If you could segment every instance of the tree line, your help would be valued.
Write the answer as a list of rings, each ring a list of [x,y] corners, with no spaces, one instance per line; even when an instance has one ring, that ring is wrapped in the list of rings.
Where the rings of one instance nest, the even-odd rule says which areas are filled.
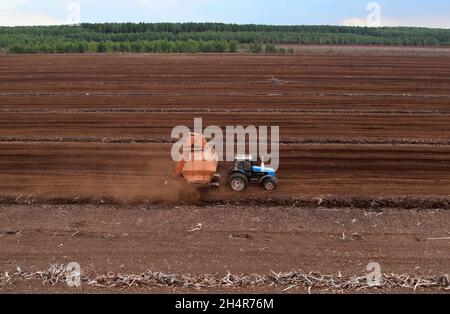
[[[15,54],[50,53],[109,53],[120,52],[125,53],[129,52],[134,53],[182,53],[213,52],[217,53],[224,52],[236,52],[239,44],[235,41],[196,41],[192,40],[182,41],[178,40],[174,41],[162,40],[158,40],[150,41],[146,40],[118,42],[113,42],[109,41],[103,42],[94,42],[61,40],[53,41],[31,41],[20,44],[15,44],[9,47],[7,52]]]
[[[0,27],[0,51],[11,53],[72,53],[97,52],[235,52],[241,49],[253,52],[284,52],[276,47],[281,44],[326,44],[379,45],[430,45],[435,46],[450,45],[450,30],[406,27],[385,27],[379,28],[332,26],[297,26],[247,25],[212,23],[105,23],[101,24],[83,24],[76,26]]]

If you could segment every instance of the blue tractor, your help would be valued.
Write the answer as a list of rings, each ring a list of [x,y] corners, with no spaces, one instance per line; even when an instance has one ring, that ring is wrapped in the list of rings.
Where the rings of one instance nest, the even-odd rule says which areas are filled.
[[[232,169],[229,174],[229,184],[232,190],[239,192],[243,191],[247,188],[250,183],[257,184],[261,184],[265,189],[270,191],[276,189],[278,182],[275,170],[271,168],[265,167],[264,162],[261,163],[261,166],[257,166],[255,161],[252,156],[238,156],[235,161]]]

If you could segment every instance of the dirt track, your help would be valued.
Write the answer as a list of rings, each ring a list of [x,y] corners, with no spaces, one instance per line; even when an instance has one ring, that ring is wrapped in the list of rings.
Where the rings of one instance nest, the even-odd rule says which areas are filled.
[[[17,206],[1,208],[0,239],[1,267],[12,275],[18,267],[27,272],[46,270],[50,264],[65,264],[76,261],[82,265],[83,271],[98,274],[113,272],[136,274],[149,270],[160,271],[167,273],[202,274],[208,273],[226,275],[227,271],[235,274],[248,273],[267,274],[301,269],[306,272],[318,271],[323,274],[362,275],[367,274],[366,267],[372,260],[380,263],[383,273],[390,273],[418,275],[445,275],[450,271],[449,240],[438,240],[447,236],[450,229],[450,211],[405,211],[389,210],[377,212],[370,212],[359,209],[313,209],[309,208],[213,206],[201,207],[184,206],[168,208],[140,206],[131,207],[89,206]],[[282,292],[280,287],[264,287],[262,291]],[[38,290],[40,281],[29,283]],[[202,226],[199,231],[192,231],[200,222]],[[59,284],[58,291],[69,291]],[[18,287],[14,285],[5,291],[12,291]],[[305,292],[302,287],[293,291]],[[240,291],[226,289],[221,291]]]
[[[346,270],[360,274],[371,259],[380,260],[387,271],[438,275],[449,271],[449,240],[429,241],[424,239],[445,236],[449,231],[447,212],[429,209],[449,209],[450,200],[450,58],[446,55],[425,54],[402,56],[378,52],[376,56],[364,55],[311,54],[292,56],[207,55],[106,55],[0,56],[0,197],[2,202],[20,207],[2,207],[1,268],[20,266],[37,270],[49,264],[77,259],[97,272],[116,270],[123,264],[127,265],[124,271],[138,272],[150,267],[171,272],[224,271],[224,265],[237,272],[268,272],[276,266],[278,271],[288,271],[298,267],[328,273]],[[170,160],[170,131],[176,125],[192,126],[194,117],[202,117],[205,125],[280,125],[281,131],[280,188],[272,194],[253,186],[245,195],[236,196],[226,188],[202,193],[178,184],[171,190],[161,185],[173,165]],[[369,221],[352,230],[352,220],[365,220],[364,209],[387,207],[397,208],[386,209],[375,230],[369,231]],[[344,241],[346,249],[342,249],[340,239],[343,233],[369,233],[363,241]],[[251,248],[241,257],[224,262],[242,242]],[[187,237],[184,229],[205,223],[206,232]],[[172,207],[153,207],[149,210],[138,209],[136,204],[170,202]],[[122,204],[120,208],[91,205],[63,205],[82,203],[100,204],[110,202]],[[65,238],[75,242],[75,251],[58,246]],[[226,237],[234,232],[251,236],[236,242]],[[266,216],[264,225],[253,230],[252,221],[261,216]],[[139,218],[146,222],[139,233],[130,232]],[[257,253],[267,235],[270,253]],[[112,224],[112,217],[121,223],[114,232],[100,223]],[[296,208],[262,207],[263,204],[287,204]],[[104,242],[107,234],[113,234],[114,248]],[[424,212],[398,211],[398,207],[417,208]],[[317,258],[323,250],[334,253],[327,259]],[[339,217],[346,227],[335,228],[333,220]],[[182,203],[202,205],[197,207],[172,208]],[[216,207],[232,201],[243,207]],[[64,207],[37,205],[32,203],[57,203]],[[83,229],[79,238],[69,238],[77,229]],[[280,85],[271,84],[273,76],[282,81]],[[212,239],[207,249],[202,248],[206,238]],[[311,205],[314,209],[301,209],[302,204]],[[364,207],[350,211],[344,206]],[[228,165],[222,165],[221,170],[225,176]],[[192,239],[198,241],[192,254]],[[117,254],[118,259],[104,263]]]
[[[12,198],[12,203],[21,203],[32,200],[37,203],[40,198],[73,201],[77,199],[91,198],[97,202],[101,199],[127,203],[139,200],[144,202],[163,201],[175,201],[185,193],[192,192],[188,187],[175,190],[162,184],[174,164],[166,158],[170,155],[170,144],[109,144],[87,143],[0,143],[0,149],[2,157],[0,164],[2,195],[4,199]],[[427,198],[447,198],[450,184],[450,146],[393,145],[327,145],[305,144],[303,145],[282,145],[281,150],[282,163],[279,172],[282,183],[275,192],[267,192],[258,186],[251,187],[243,195],[232,193],[225,184],[218,190],[205,191],[201,196],[189,198],[195,204],[203,200],[230,201],[252,199],[259,198],[263,201],[269,199],[314,198],[338,196],[342,197],[395,198],[405,196]],[[226,178],[227,165],[223,165],[220,170]]]

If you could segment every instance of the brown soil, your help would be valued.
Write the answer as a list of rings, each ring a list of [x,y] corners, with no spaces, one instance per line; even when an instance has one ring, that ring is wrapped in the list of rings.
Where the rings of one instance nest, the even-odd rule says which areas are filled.
[[[119,272],[138,273],[147,270],[181,273],[267,273],[300,269],[325,273],[364,274],[367,263],[374,260],[380,263],[383,271],[419,275],[441,275],[449,272],[449,237],[450,178],[450,61],[445,51],[426,50],[403,55],[380,50],[373,54],[349,55],[317,51],[294,56],[244,55],[70,55],[0,56],[0,203],[0,270],[12,272],[18,267],[30,272],[48,269],[49,265],[76,261],[93,273]],[[280,189],[268,194],[256,185],[238,196],[223,186],[218,190],[197,190],[178,181],[164,187],[163,182],[174,166],[170,159],[170,129],[179,124],[192,125],[194,117],[202,117],[205,125],[279,125],[281,129]],[[21,282],[0,289],[9,292],[69,292],[62,287],[42,288],[39,282]],[[203,224],[200,232],[188,232],[199,223]],[[225,178],[228,165],[224,163],[220,170]],[[271,84],[273,76],[281,81],[280,85]]]
[[[18,266],[24,271],[32,272],[49,269],[50,264],[58,265],[76,261],[82,266],[83,271],[99,273],[116,272],[137,274],[148,270],[176,273],[202,274],[253,273],[287,272],[297,269],[307,272],[314,271],[326,274],[358,275],[367,273],[366,266],[371,260],[380,263],[383,273],[390,273],[418,275],[446,275],[450,270],[449,240],[436,240],[447,236],[450,229],[450,212],[439,210],[417,211],[388,210],[376,212],[348,208],[336,209],[319,209],[254,206],[250,207],[218,206],[195,207],[191,206],[164,207],[158,206],[135,206],[129,207],[57,205],[15,206],[1,208],[0,233],[0,267],[12,274]],[[202,227],[199,231],[189,232],[200,223]],[[16,291],[14,286],[4,288],[8,291]],[[58,288],[66,291],[63,284]]]

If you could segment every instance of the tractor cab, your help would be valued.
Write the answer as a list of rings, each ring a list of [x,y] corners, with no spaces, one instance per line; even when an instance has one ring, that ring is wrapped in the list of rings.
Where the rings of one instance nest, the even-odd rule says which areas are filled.
[[[275,170],[271,168],[265,167],[264,162],[258,167],[256,159],[251,156],[237,156],[235,160],[234,165],[232,169],[229,174],[229,183],[231,188],[235,191],[243,191],[250,184],[260,184],[267,190],[274,190],[278,183]]]
[[[247,172],[248,171],[252,171],[252,169],[255,165],[256,167],[256,160],[254,160],[252,156],[238,156],[235,161],[234,164],[234,170]]]

